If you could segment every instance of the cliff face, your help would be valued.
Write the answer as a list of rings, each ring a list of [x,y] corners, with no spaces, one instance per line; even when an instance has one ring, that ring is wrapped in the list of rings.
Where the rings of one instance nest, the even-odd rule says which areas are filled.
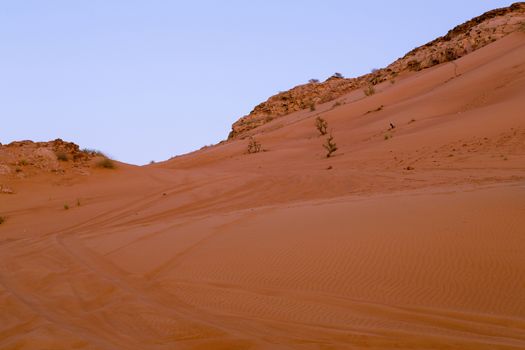
[[[524,30],[525,22],[525,2],[519,2],[505,8],[492,10],[455,27],[445,35],[411,51],[387,67],[356,78],[345,78],[337,76],[333,76],[323,82],[312,82],[294,87],[290,90],[274,95],[264,102],[256,106],[248,115],[244,116],[234,123],[228,138],[230,139],[244,136],[246,132],[264,124],[276,118],[323,103],[331,101],[354,90],[361,89],[367,89],[372,86],[388,80],[392,80],[401,73],[409,71],[419,71],[443,63],[452,61],[489,44],[517,30]]]

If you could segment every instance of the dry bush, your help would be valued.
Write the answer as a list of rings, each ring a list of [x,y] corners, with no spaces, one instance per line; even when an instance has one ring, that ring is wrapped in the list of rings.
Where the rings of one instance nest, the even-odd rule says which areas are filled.
[[[328,158],[338,149],[336,144],[333,140],[333,136],[330,134],[323,145],[327,152],[326,157]]]
[[[97,156],[104,157],[108,158],[107,157],[104,153],[99,150],[93,149],[85,148],[81,150],[81,152],[86,153],[92,156]]]
[[[247,152],[250,154],[254,153],[258,153],[262,151],[262,149],[261,144],[252,137],[250,137],[249,140],[247,148]]]
[[[116,166],[113,160],[109,158],[105,157],[103,157],[103,158],[97,161],[96,164],[97,167],[107,169],[115,169],[116,167]]]
[[[4,223],[6,220],[7,219],[3,216],[0,216],[0,225]]]
[[[315,124],[316,128],[320,134],[321,135],[325,135],[327,134],[327,130],[328,124],[326,120],[320,117],[317,117],[315,121]]]
[[[311,79],[310,78],[309,83],[314,84],[316,84],[320,82],[318,79]]]
[[[64,152],[56,152],[56,154],[57,160],[62,161],[68,161],[68,157],[66,153]]]
[[[407,68],[412,71],[420,71],[421,69],[421,62],[415,59],[413,59],[407,63]]]
[[[375,94],[375,88],[371,85],[369,86],[364,90],[364,94],[367,96],[371,96],[371,95]]]

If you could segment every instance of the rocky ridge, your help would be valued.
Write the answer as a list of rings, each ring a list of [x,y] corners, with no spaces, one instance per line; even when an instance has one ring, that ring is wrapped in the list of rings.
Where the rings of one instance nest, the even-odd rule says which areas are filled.
[[[337,74],[322,82],[312,81],[277,94],[257,106],[247,115],[242,117],[233,124],[228,139],[239,138],[245,138],[248,131],[290,113],[308,108],[314,108],[316,104],[320,104],[332,101],[354,90],[363,89],[364,95],[373,93],[373,86],[386,81],[394,82],[396,77],[401,73],[417,71],[447,62],[453,61],[487,45],[517,30],[525,31],[525,2],[517,2],[508,7],[489,11],[462,24],[455,27],[445,35],[411,51],[385,68],[379,69],[365,75],[355,78],[345,78]]]

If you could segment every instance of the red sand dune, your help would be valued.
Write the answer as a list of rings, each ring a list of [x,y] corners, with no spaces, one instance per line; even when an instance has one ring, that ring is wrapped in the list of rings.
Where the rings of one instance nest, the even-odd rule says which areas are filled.
[[[360,90],[338,99],[345,104],[332,109],[333,102],[277,119],[254,130],[265,152],[246,154],[247,140],[237,139],[147,167],[120,165],[116,170],[94,169],[90,175],[43,173],[25,178],[4,177],[1,182],[16,194],[0,194],[0,213],[7,220],[0,227],[0,349],[429,349],[525,349],[525,33],[516,32],[456,61],[448,63],[399,77],[394,85],[386,82],[376,87],[376,95],[364,98]],[[323,141],[313,126],[317,114],[327,120],[339,148],[332,158],[324,158]]]

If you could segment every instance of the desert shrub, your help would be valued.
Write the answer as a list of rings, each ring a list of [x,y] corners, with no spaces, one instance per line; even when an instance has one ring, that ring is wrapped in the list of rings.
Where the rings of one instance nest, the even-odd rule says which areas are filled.
[[[316,111],[316,107],[315,103],[312,103],[310,106],[310,111]]]
[[[68,203],[64,204],[63,208],[65,209],[63,210],[68,210],[69,209],[69,205],[67,204]]]
[[[25,159],[21,159],[18,163],[19,166],[27,166],[29,164],[27,160]]]
[[[365,114],[368,114],[376,112],[383,110],[384,106],[385,105],[381,105],[375,109],[367,111]]]
[[[96,166],[100,168],[111,169],[117,168],[116,167],[114,162],[112,159],[105,157],[104,157],[96,162]]]
[[[447,62],[452,61],[458,58],[458,57],[455,51],[451,48],[450,48],[445,51],[445,59]]]
[[[333,140],[333,136],[330,134],[323,145],[327,152],[326,157],[328,158],[338,149],[336,144]]]
[[[374,94],[375,94],[375,88],[371,85],[369,86],[365,89],[364,88],[364,92],[366,96],[370,96]]]
[[[315,121],[315,124],[316,128],[320,134],[321,135],[325,135],[327,134],[327,130],[328,124],[326,120],[320,117],[317,117]]]
[[[316,84],[320,82],[318,79],[311,79],[310,78],[309,83],[314,84]]]
[[[372,68],[374,69],[371,69],[371,73],[375,73],[379,71],[380,70],[376,68]]]
[[[413,59],[407,63],[407,68],[412,71],[417,71],[421,70],[421,62],[415,59]]]
[[[338,72],[337,72],[333,74],[333,77],[338,78],[344,78],[343,74],[342,74]]]
[[[106,157],[106,155],[102,152],[100,150],[85,148],[81,150],[81,152],[86,153],[93,156],[97,156]]]
[[[333,104],[332,108],[335,108],[341,106],[343,103],[339,101],[337,101]]]
[[[388,133],[384,135],[384,140],[388,140],[388,139],[392,138],[392,135]]]
[[[518,30],[525,33],[525,21],[523,22],[519,25],[519,26]]]
[[[0,225],[4,223],[6,220],[7,219],[3,216],[0,216]]]
[[[57,152],[56,154],[57,160],[62,161],[68,161],[68,157],[66,153],[64,152]]]
[[[261,144],[252,137],[250,137],[249,140],[247,148],[247,152],[250,154],[253,153],[257,153],[261,152],[262,149]]]

